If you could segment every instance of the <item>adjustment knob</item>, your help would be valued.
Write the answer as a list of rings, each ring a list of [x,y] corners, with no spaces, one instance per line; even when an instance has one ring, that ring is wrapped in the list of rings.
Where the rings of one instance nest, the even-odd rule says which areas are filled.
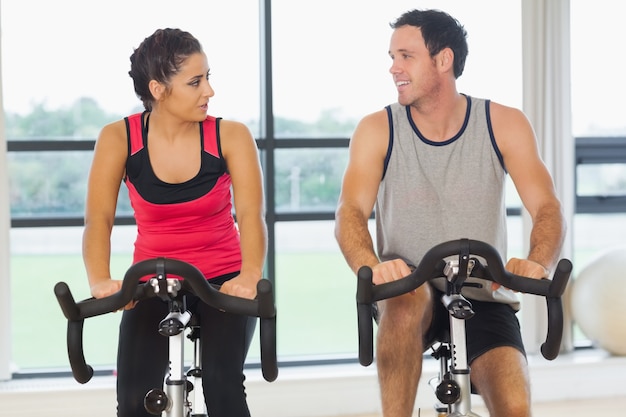
[[[144,406],[147,412],[153,415],[161,415],[169,406],[169,400],[167,396],[163,390],[159,389],[151,389],[146,395],[144,399]]]
[[[460,397],[460,389],[458,385],[455,381],[451,380],[443,380],[437,387],[435,391],[437,399],[445,404],[452,404],[458,401]]]

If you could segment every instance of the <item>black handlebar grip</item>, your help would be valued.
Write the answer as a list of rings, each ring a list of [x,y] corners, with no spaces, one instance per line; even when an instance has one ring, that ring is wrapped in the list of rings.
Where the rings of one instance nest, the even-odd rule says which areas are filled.
[[[126,272],[119,291],[109,296],[97,299],[91,298],[76,303],[66,283],[60,282],[55,285],[54,291],[64,314],[68,321],[67,341],[68,345],[68,354],[73,375],[78,382],[86,384],[93,376],[93,368],[85,363],[83,348],[83,319],[119,310],[131,301],[157,296],[148,283],[139,285],[141,277],[152,276],[163,265],[168,274],[182,277],[200,299],[211,306],[231,313],[261,317],[261,353],[264,378],[270,382],[276,379],[278,372],[276,349],[276,313],[271,281],[264,279],[260,280],[257,286],[258,300],[251,300],[224,294],[212,286],[195,266],[179,260],[162,258],[154,258],[135,263]]]
[[[258,314],[260,318],[260,338],[261,360],[262,373],[265,380],[272,383],[278,376],[277,354],[276,347],[276,313],[271,281],[262,278],[257,284],[258,308]]]
[[[359,348],[359,361],[362,366],[369,366],[373,361],[373,304],[373,287],[372,283],[373,275],[371,268],[365,266],[360,268],[357,274],[357,316],[358,326]]]
[[[540,350],[544,358],[548,360],[553,360],[559,355],[563,329],[563,314],[562,301],[560,297],[546,297],[548,320],[548,328],[545,342],[541,346]]]
[[[68,286],[65,282],[58,282],[54,288],[54,292],[56,296],[61,308],[64,315],[68,320],[80,320],[80,312]]]
[[[273,297],[272,284],[268,279],[260,279],[257,284],[258,310],[258,316],[264,318],[271,318],[276,316],[275,306]]]
[[[567,259],[561,259],[557,265],[555,272],[550,284],[549,293],[546,297],[548,324],[546,338],[540,349],[543,357],[548,360],[552,360],[556,358],[560,351],[563,329],[563,317],[562,296],[569,280],[572,269],[572,263]]]
[[[572,269],[572,263],[567,259],[562,259],[558,262],[549,290],[549,297],[561,297],[563,294],[568,283]]]
[[[265,380],[269,382],[275,381],[278,375],[278,371],[276,345],[276,317],[270,318],[260,318],[260,327],[261,361],[262,373]]]
[[[563,314],[561,297],[565,290],[572,270],[572,263],[566,259],[560,259],[552,279],[536,279],[512,274],[505,269],[500,255],[493,246],[481,241],[465,239],[460,239],[440,243],[426,252],[413,272],[398,280],[374,286],[372,282],[372,270],[364,266],[358,271],[357,304],[359,339],[359,362],[367,367],[373,360],[373,321],[372,312],[374,302],[403,294],[415,289],[427,281],[443,276],[444,258],[457,255],[459,256],[467,250],[470,254],[484,258],[484,263],[479,260],[471,275],[496,282],[512,290],[545,297],[548,305],[548,329],[545,341],[541,348],[543,356],[551,361],[559,354],[563,328]]]
[[[93,368],[86,363],[83,350],[83,328],[84,320],[68,320],[67,335],[68,356],[72,373],[77,382],[83,384],[91,380],[94,373]]]
[[[167,258],[162,258],[165,263],[165,269],[168,274],[183,277],[185,282],[189,285],[194,293],[205,303],[216,308],[230,313],[250,316],[254,317],[258,315],[259,306],[257,300],[252,300],[229,295],[222,293],[211,285],[209,283],[201,272],[193,265],[183,261]],[[134,264],[128,271],[127,276],[132,269],[145,266],[149,269],[156,265],[157,259],[150,259]]]

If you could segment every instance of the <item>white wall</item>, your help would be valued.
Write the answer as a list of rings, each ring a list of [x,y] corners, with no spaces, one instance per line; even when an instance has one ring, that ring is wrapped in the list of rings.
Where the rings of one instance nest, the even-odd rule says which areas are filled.
[[[11,309],[10,298],[10,255],[9,245],[10,213],[8,173],[6,148],[7,144],[5,131],[3,97],[2,80],[2,68],[0,65],[0,196],[4,196],[0,200],[0,318],[2,318],[2,330],[0,336],[0,381],[9,379],[11,375],[9,367],[11,355],[11,317],[10,313]],[[2,53],[2,43],[0,37],[0,57]]]

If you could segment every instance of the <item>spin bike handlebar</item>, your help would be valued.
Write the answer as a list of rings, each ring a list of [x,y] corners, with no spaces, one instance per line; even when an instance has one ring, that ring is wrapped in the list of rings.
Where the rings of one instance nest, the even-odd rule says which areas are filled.
[[[398,280],[378,285],[372,283],[372,269],[366,266],[360,268],[357,274],[358,281],[357,298],[359,343],[359,361],[365,367],[373,362],[373,302],[401,295],[414,290],[426,282],[439,277],[446,277],[442,270],[445,266],[444,258],[468,253],[485,259],[485,265],[476,259],[471,276],[492,281],[512,290],[545,297],[547,305],[548,323],[546,338],[541,347],[541,354],[548,360],[554,360],[559,353],[563,329],[563,311],[561,298],[570,277],[572,265],[568,259],[561,259],[558,263],[552,279],[536,279],[513,274],[507,271],[498,252],[490,245],[481,241],[465,239],[458,239],[436,245],[426,253],[415,270],[405,277]]]
[[[158,295],[150,283],[139,282],[141,278],[148,276],[165,277],[169,274],[183,278],[183,284],[188,285],[193,293],[208,305],[229,313],[251,316],[260,318],[260,343],[262,372],[265,380],[271,382],[275,380],[278,374],[276,350],[276,313],[271,281],[262,278],[257,284],[257,298],[253,300],[229,295],[222,293],[207,281],[203,274],[194,266],[183,261],[169,258],[155,258],[138,262],[130,267],[125,274],[120,291],[100,299],[90,298],[76,303],[66,282],[58,282],[53,289],[63,312],[68,321],[67,334],[68,357],[74,378],[80,383],[87,383],[93,376],[93,368],[85,362],[83,347],[83,329],[84,319],[120,310],[130,302],[148,298]]]

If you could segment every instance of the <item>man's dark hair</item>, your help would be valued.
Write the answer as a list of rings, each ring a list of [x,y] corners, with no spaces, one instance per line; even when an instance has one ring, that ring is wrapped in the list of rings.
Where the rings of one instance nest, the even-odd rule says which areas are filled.
[[[408,25],[420,28],[425,44],[431,57],[433,57],[442,50],[449,47],[454,52],[454,60],[453,65],[455,78],[460,77],[463,72],[468,51],[467,38],[467,33],[464,27],[454,18],[445,12],[438,10],[411,10],[403,14],[394,22],[390,23],[391,29],[396,29],[400,27]]]

